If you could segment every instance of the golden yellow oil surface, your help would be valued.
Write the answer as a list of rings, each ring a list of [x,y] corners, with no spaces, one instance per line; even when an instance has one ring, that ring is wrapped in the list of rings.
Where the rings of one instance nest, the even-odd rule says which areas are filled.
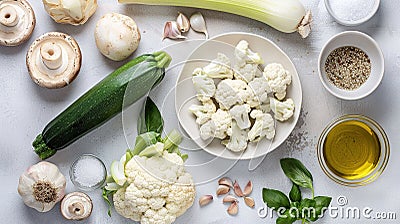
[[[360,121],[352,120],[350,121],[345,121],[337,125],[330,130],[325,140],[323,150],[323,155],[326,163],[330,170],[337,175],[343,178],[351,180],[360,179],[365,177],[373,171],[379,162],[380,154],[380,142],[375,132],[367,125]]]

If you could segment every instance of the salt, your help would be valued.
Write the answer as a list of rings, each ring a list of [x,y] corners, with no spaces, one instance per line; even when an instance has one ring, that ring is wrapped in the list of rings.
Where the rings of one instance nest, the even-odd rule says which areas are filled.
[[[376,3],[376,0],[330,0],[329,3],[333,12],[340,20],[347,21],[357,21],[362,19],[368,16],[372,11]]]
[[[99,187],[104,183],[106,175],[106,170],[104,164],[96,157],[92,155],[85,154],[78,158],[72,165],[70,172],[71,179],[74,184],[79,188],[89,190],[95,189]]]

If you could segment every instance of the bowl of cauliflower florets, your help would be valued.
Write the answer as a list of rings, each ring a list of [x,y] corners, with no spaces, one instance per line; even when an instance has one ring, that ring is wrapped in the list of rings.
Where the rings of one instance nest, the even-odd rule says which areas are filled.
[[[288,56],[271,41],[258,35],[243,33],[227,33],[207,41],[196,49],[189,57],[182,69],[177,82],[175,102],[176,111],[181,125],[188,134],[201,148],[214,155],[229,159],[249,159],[262,156],[278,147],[290,134],[294,128],[299,117],[302,100],[302,93],[300,81],[295,68]]]

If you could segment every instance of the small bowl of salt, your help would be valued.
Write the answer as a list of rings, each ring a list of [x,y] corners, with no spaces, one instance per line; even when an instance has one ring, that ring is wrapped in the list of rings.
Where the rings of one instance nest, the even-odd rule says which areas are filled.
[[[106,179],[107,173],[106,168],[103,162],[99,158],[94,155],[90,154],[83,154],[73,162],[70,168],[69,174],[72,182],[76,187],[82,190],[89,191],[97,189],[101,187],[104,183]]]
[[[367,21],[374,16],[378,9],[380,4],[380,0],[325,0],[325,5],[330,15],[340,24],[347,26],[354,26],[359,25]]]

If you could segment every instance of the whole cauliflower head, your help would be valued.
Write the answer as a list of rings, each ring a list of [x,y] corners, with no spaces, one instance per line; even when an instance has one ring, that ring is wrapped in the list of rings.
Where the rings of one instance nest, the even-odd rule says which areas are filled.
[[[214,114],[216,111],[216,107],[214,103],[210,98],[208,101],[204,101],[203,104],[204,105],[195,105],[197,104],[192,105],[189,107],[189,111],[191,112],[197,117],[196,122],[198,124],[203,124],[210,120],[213,113]]]
[[[290,98],[282,102],[276,99],[271,97],[270,100],[270,107],[274,114],[274,116],[277,120],[282,122],[287,120],[293,116],[294,112],[294,108],[295,108],[293,100]]]
[[[217,58],[211,61],[211,63],[203,68],[204,73],[210,78],[214,78],[223,79],[225,78],[232,79],[233,75],[233,72],[230,67],[231,63],[228,57],[222,53],[218,53]]]
[[[214,96],[216,89],[216,87],[213,79],[206,76],[201,68],[196,68],[193,73],[192,81],[195,89],[197,93],[197,98],[202,102],[210,100],[210,98]]]
[[[200,137],[204,140],[206,140],[210,138],[217,138],[222,139],[226,138],[228,129],[231,127],[232,119],[232,117],[229,112],[221,109],[217,109],[216,113],[212,114],[211,119],[200,127]]]
[[[241,80],[236,80],[227,79],[223,80],[218,84],[217,89],[215,95],[215,99],[219,104],[220,108],[227,110],[231,108],[234,105],[238,104],[242,104],[246,101],[247,95],[247,86],[246,82],[245,82]]]
[[[291,84],[291,76],[288,71],[284,69],[284,68],[281,64],[275,63],[271,63],[273,64],[268,64],[264,69],[263,75],[266,78],[271,89],[277,99],[281,100],[285,99],[287,86]]]
[[[271,115],[267,113],[263,113],[262,111],[258,110],[253,110],[250,114],[250,115],[255,121],[254,125],[248,133],[248,137],[249,141],[254,142],[256,142],[260,140],[265,137],[268,139],[272,139],[275,135],[275,126],[274,121]]]
[[[115,209],[119,214],[125,217],[144,224],[169,224],[175,221],[175,219],[184,213],[187,209],[191,207],[195,199],[195,189],[191,175],[185,171],[182,158],[177,154],[164,151],[162,156],[155,156],[150,158],[138,156],[133,157],[125,166],[125,173],[127,177],[127,183],[114,194],[113,198]]]

